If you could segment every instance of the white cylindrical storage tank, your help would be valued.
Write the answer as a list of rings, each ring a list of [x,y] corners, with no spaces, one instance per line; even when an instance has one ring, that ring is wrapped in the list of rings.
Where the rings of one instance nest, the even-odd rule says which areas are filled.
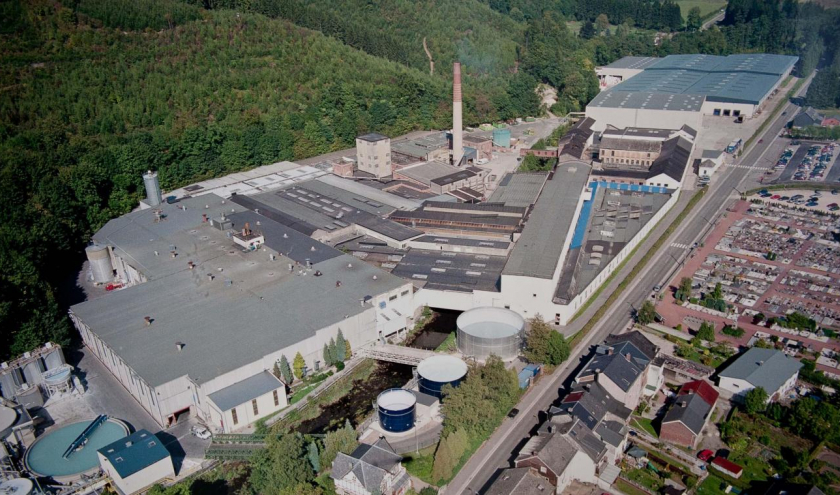
[[[112,261],[111,263],[110,253],[107,246],[99,245],[91,245],[85,249],[87,257],[89,261],[94,282],[98,284],[106,283],[110,282],[114,279]]]
[[[61,348],[57,347],[53,347],[52,351],[44,356],[44,360],[47,370],[51,370],[55,368],[59,367],[65,364],[65,360]]]
[[[420,392],[442,399],[442,390],[444,386],[449,384],[456,388],[467,374],[468,368],[465,362],[456,357],[447,355],[431,356],[425,359],[419,363],[417,368],[418,378],[418,387]]]
[[[491,355],[495,355],[506,361],[519,356],[525,323],[524,319],[517,313],[508,309],[492,307],[480,307],[461,313],[456,322],[457,330],[456,334],[457,346],[460,352],[467,356],[471,356],[478,360],[485,360]]]
[[[415,420],[415,415],[416,397],[412,391],[395,388],[386,390],[380,394],[377,399],[377,406],[380,424],[384,430],[391,432],[404,432],[409,430],[414,426]]]
[[[162,203],[162,196],[157,173],[150,170],[143,174],[144,183],[147,195],[147,203],[153,207]]]
[[[0,439],[5,439],[11,434],[12,428],[17,421],[18,417],[18,414],[16,410],[9,407],[0,406]],[[0,493],[4,493],[1,490]]]
[[[34,493],[34,484],[31,480],[24,478],[13,478],[0,482],[0,493],[5,493],[17,495],[29,495]]]

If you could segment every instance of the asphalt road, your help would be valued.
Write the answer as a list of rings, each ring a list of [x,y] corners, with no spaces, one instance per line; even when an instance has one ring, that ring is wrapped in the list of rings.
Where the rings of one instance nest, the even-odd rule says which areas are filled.
[[[690,248],[678,247],[673,245],[690,246],[709,230],[720,213],[739,196],[738,192],[757,186],[762,171],[743,167],[725,167],[714,178],[706,195],[671,236],[665,248],[656,253],[647,265],[647,270],[629,286],[580,345],[576,347],[566,364],[555,371],[553,375],[544,378],[530,389],[518,406],[520,413],[516,418],[506,420],[487,442],[474,454],[449,485],[440,493],[451,494],[470,494],[483,493],[494,479],[499,469],[511,466],[516,453],[536,430],[549,406],[556,401],[563,392],[560,386],[567,386],[571,378],[588,358],[591,344],[602,341],[608,334],[620,332],[631,324],[632,309],[651,296],[651,288],[658,284],[663,285],[690,252]],[[759,162],[781,131],[787,119],[780,112],[761,137],[764,143],[756,144],[737,163],[749,165]],[[783,111],[794,112],[795,106],[789,101]],[[654,237],[667,227],[661,224],[654,232]],[[681,208],[687,198],[681,198],[676,208]],[[803,85],[799,94],[803,94],[810,80]]]

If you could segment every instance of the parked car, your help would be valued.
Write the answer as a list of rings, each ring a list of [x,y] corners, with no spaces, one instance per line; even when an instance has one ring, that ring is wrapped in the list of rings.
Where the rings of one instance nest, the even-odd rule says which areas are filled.
[[[196,425],[191,428],[191,434],[201,439],[210,439],[212,436],[208,428],[202,426]]]
[[[698,454],[698,458],[703,461],[706,462],[710,461],[715,455],[713,450],[705,449],[701,450]]]
[[[519,414],[520,410],[516,408],[512,408],[514,409],[511,409],[507,416],[510,418],[514,418]]]

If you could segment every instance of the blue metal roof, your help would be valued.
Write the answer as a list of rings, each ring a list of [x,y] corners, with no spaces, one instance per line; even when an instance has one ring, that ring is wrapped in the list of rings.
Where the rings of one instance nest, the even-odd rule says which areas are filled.
[[[98,450],[111,464],[120,476],[124,479],[170,456],[169,452],[155,435],[146,430],[142,429]]]

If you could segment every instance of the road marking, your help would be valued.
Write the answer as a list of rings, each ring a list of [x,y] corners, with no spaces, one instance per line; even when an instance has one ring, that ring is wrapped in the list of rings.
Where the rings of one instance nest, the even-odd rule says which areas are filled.
[[[674,242],[669,246],[680,249],[689,249],[690,245]]]

